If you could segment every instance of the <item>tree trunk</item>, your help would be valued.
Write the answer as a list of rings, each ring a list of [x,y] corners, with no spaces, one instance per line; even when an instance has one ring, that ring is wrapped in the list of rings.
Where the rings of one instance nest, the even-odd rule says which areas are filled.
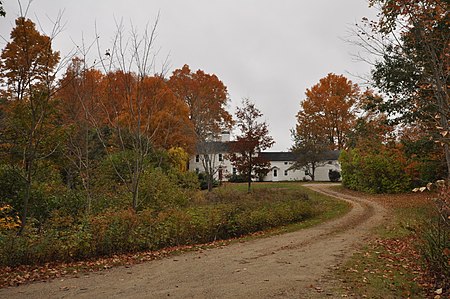
[[[20,228],[18,234],[21,235],[25,230],[26,225],[27,221],[28,212],[28,208],[31,195],[32,179],[32,162],[30,161],[26,161],[26,167],[25,165],[26,171],[26,188],[22,211]]]
[[[207,176],[208,192],[212,192],[213,186],[213,175],[209,172],[208,171]]]
[[[247,192],[250,193],[251,193],[251,172],[249,169],[248,180],[248,188]]]
[[[315,180],[315,174],[316,166],[313,164],[311,168],[311,178],[314,183]]]
[[[448,124],[448,120],[447,116],[445,112],[449,110],[448,103],[448,94],[447,96],[443,93],[447,91],[442,91],[437,93],[438,103],[438,108],[440,112],[440,127],[441,125],[443,131],[450,135],[450,128]],[[450,181],[450,147],[448,143],[444,140],[443,143],[444,143],[443,147],[445,159],[446,159],[447,171],[447,180]],[[438,88],[442,88],[442,84],[441,87],[438,83]]]
[[[89,146],[89,132],[88,128],[86,128],[85,135],[85,154],[86,158],[85,163],[85,178],[81,180],[83,180],[83,184],[86,192],[87,200],[87,214],[89,215],[91,214],[91,210],[92,200],[90,186],[90,167]],[[82,166],[83,165],[80,165],[80,170]]]
[[[448,144],[444,144],[444,151],[446,160],[447,168],[447,179],[450,183],[450,146]]]
[[[204,158],[202,163],[204,168],[207,182],[208,192],[211,192],[213,188],[213,181],[214,171],[213,162],[210,158],[208,154],[203,154]]]
[[[132,193],[132,207],[135,212],[137,210],[137,206],[138,202],[137,201],[138,197],[137,190],[134,190]]]
[[[252,154],[250,153],[249,157],[249,161],[248,178],[248,188],[247,192],[250,193],[251,193],[251,179],[252,179],[251,175],[253,166],[252,163]]]
[[[132,207],[134,211],[137,211],[138,204],[139,186],[139,180],[140,174],[136,172],[139,170],[135,170],[135,172],[132,177],[132,191],[131,189],[132,197]]]

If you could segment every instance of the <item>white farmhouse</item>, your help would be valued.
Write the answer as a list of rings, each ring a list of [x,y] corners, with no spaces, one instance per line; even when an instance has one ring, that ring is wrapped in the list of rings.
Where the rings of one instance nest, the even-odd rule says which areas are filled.
[[[263,152],[259,154],[270,161],[271,167],[269,172],[263,179],[263,181],[291,181],[310,180],[309,171],[308,169],[291,169],[296,159],[295,153],[290,152]],[[330,170],[334,170],[341,171],[339,161],[338,163],[339,151],[330,151],[324,154],[324,160],[321,166],[317,167],[315,171],[315,181],[329,181],[329,177],[328,175]]]
[[[309,171],[308,169],[295,170],[291,168],[296,160],[295,154],[291,152],[263,152],[259,153],[270,162],[270,170],[267,175],[263,178],[263,181],[295,181],[310,180]],[[215,171],[214,178],[220,181],[227,181],[230,176],[237,173],[231,162],[227,157],[230,150],[230,144],[234,141],[230,141],[230,133],[223,133],[220,141],[214,141],[208,142],[208,158],[213,163]],[[328,174],[330,170],[334,170],[341,171],[339,161],[338,163],[339,151],[329,151],[324,156],[324,160],[321,166],[317,167],[315,171],[315,181],[329,181]],[[202,155],[195,155],[190,158],[188,170],[196,172],[204,172],[203,159],[206,158]]]

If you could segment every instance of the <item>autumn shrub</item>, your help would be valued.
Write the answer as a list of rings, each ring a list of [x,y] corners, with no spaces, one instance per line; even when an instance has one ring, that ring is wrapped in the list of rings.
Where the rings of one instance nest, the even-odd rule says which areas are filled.
[[[119,151],[110,154],[106,157],[100,161],[97,172],[98,175],[102,177],[103,181],[107,182],[111,182],[122,183],[125,181],[130,181],[131,179],[130,163],[131,163],[137,159],[139,159],[138,154],[132,150],[128,149],[127,150]],[[146,159],[145,163],[149,163]]]
[[[211,193],[207,194],[209,201],[223,205],[222,208],[225,212],[227,221],[220,229],[220,234],[224,234],[233,237],[290,223],[303,220],[312,217],[318,212],[315,208],[312,203],[308,201],[308,195],[302,192],[291,190],[282,190],[266,188],[255,189],[252,194],[239,191],[234,188],[220,188]]]
[[[27,257],[30,256],[29,251],[30,250],[29,243],[30,240],[24,236],[18,237],[16,231],[2,231],[0,234],[0,265],[15,266],[22,264],[37,263],[36,260],[31,261],[31,259]]]
[[[254,204],[248,203],[248,207],[237,212],[232,218],[231,224],[234,224],[230,229],[230,234],[234,236],[238,236],[282,225],[307,219],[311,217],[315,214],[313,209],[311,207],[300,200],[287,200],[282,202],[264,202],[258,201],[259,205],[255,202]]]
[[[339,159],[341,164],[342,172],[342,179],[343,185],[351,189],[372,193],[397,193],[406,191],[411,189],[411,179],[406,172],[407,164],[401,149],[395,147],[382,146],[372,149],[364,149],[356,148],[343,151]]]
[[[2,265],[15,266],[23,264],[37,264],[47,262],[51,258],[59,259],[57,248],[58,245],[56,236],[50,232],[49,233],[41,234],[36,230],[30,229],[18,237],[16,231],[10,231],[6,233],[2,233],[0,236],[0,260]]]
[[[1,203],[10,205],[14,208],[19,208],[18,204],[20,200],[23,195],[23,192],[25,188],[25,182],[24,180],[17,171],[8,165],[0,164],[0,201]]]
[[[181,187],[179,183],[179,177],[166,175],[160,168],[152,169],[148,168],[142,175],[139,196],[139,203],[141,208],[150,208],[158,210],[162,210],[175,207],[185,207],[189,202],[189,196],[188,189]],[[191,184],[185,181],[186,184],[190,185]],[[188,182],[188,176],[186,176]]]
[[[63,210],[72,215],[79,215],[81,211],[85,210],[86,203],[84,197],[74,190],[70,190],[64,185],[59,171],[54,164],[44,161],[42,161],[37,164],[37,169],[34,175],[34,180],[31,185],[31,193],[28,205],[28,217],[41,226],[50,218],[52,212],[56,210]],[[18,170],[6,165],[0,165],[0,203],[7,204],[16,212],[23,210],[23,204],[26,191],[25,179]]]
[[[127,210],[115,211],[107,211],[92,218],[90,225],[90,229],[93,237],[91,246],[94,251],[94,255],[109,255],[114,253],[129,252],[136,251],[135,241],[136,233],[136,229],[139,225],[139,220],[136,213],[131,209],[125,209]]]
[[[79,221],[70,216],[55,210],[48,222],[43,226],[37,223],[35,219],[31,219],[22,234],[17,235],[17,230],[12,230],[5,232],[0,232],[0,264],[5,265],[14,266],[22,264],[37,264],[54,261],[67,261],[85,258],[93,256],[92,247],[92,233],[87,227],[84,222]]]
[[[420,249],[429,273],[435,282],[437,288],[450,289],[450,186],[442,186],[437,198],[434,199],[435,206],[434,213],[427,222],[423,224],[421,229],[420,229],[422,241]]]
[[[134,239],[133,239],[136,223],[133,219],[134,212],[126,211],[105,212],[107,213],[81,221],[77,221],[69,216],[58,215],[54,215],[52,219],[45,227],[40,230],[28,226],[24,233],[18,236],[15,232],[0,235],[0,264],[12,266],[23,264],[39,264],[54,261],[69,261],[124,252],[131,252],[136,250]]]
[[[185,190],[196,190],[200,189],[200,183],[198,179],[198,175],[194,172],[188,171],[181,171],[174,169],[172,169],[168,171],[168,175],[170,179],[174,182],[180,187]]]
[[[446,164],[444,163],[445,159],[440,144],[435,142],[434,139],[427,136],[418,136],[415,134],[406,134],[402,136],[401,143],[404,148],[405,155],[409,161],[408,172],[413,176],[413,187],[420,187],[426,185],[427,183],[436,181],[446,176],[447,170]]]
[[[15,212],[11,206],[7,204],[3,203],[4,204],[0,204],[0,232],[5,231],[12,230],[20,226],[20,217],[19,217],[17,212]]]
[[[108,209],[95,215],[76,217],[64,211],[54,210],[45,225],[39,227],[31,220],[22,235],[17,235],[15,230],[5,231],[0,234],[0,265],[34,264],[55,261],[69,261],[108,255],[158,249],[172,246],[210,242],[215,240],[231,238],[310,218],[320,212],[309,198],[299,191],[285,190],[272,191],[259,189],[255,194],[229,189],[225,191],[216,192],[220,195],[214,202],[210,201],[186,206],[166,206],[163,210],[147,208],[137,211],[130,209]]]

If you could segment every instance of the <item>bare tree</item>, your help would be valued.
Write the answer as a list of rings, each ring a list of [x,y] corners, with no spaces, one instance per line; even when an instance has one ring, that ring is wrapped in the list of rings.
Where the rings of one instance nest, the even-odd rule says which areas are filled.
[[[207,182],[208,191],[212,191],[214,183],[214,179],[215,175],[219,172],[220,167],[219,154],[221,151],[222,142],[212,139],[214,140],[207,140],[198,143],[196,149],[199,156],[199,160],[201,161],[205,174]]]
[[[75,176],[79,177],[87,200],[86,212],[89,214],[91,211],[92,200],[91,181],[91,173],[93,166],[93,161],[92,157],[95,152],[99,152],[99,143],[97,139],[95,128],[91,125],[91,118],[99,115],[96,103],[101,93],[101,86],[102,75],[98,70],[87,66],[86,59],[86,52],[82,52],[84,55],[79,58],[74,58],[71,65],[67,69],[65,74],[59,82],[60,86],[60,90],[58,96],[62,103],[61,109],[65,123],[68,128],[65,140],[66,140],[63,155],[70,163],[65,167],[67,179],[67,183],[70,188],[75,188]]]
[[[148,158],[154,146],[154,139],[160,128],[160,123],[150,124],[151,111],[144,110],[146,100],[144,91],[145,81],[155,69],[155,59],[158,52],[155,48],[156,31],[159,19],[159,14],[151,28],[146,27],[142,35],[139,34],[136,27],[131,24],[131,32],[129,36],[125,33],[125,28],[122,22],[116,24],[116,31],[111,48],[105,49],[97,41],[97,51],[99,60],[106,75],[107,96],[101,99],[99,103],[103,112],[103,119],[90,118],[114,168],[115,173],[126,186],[132,197],[132,209],[137,209],[139,205],[139,193],[140,183]],[[102,120],[113,130],[114,146],[123,153],[129,153],[121,156],[126,168],[121,170],[112,158],[115,152],[111,150],[110,137],[102,129]],[[118,86],[122,87],[118,95],[117,90]]]

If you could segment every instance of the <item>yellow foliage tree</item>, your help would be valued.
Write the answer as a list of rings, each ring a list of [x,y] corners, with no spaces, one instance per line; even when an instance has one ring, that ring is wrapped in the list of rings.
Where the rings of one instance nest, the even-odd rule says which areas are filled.
[[[187,170],[187,164],[189,160],[189,155],[183,148],[179,147],[173,147],[168,150],[168,153],[169,159],[173,166],[182,172],[186,172]]]

